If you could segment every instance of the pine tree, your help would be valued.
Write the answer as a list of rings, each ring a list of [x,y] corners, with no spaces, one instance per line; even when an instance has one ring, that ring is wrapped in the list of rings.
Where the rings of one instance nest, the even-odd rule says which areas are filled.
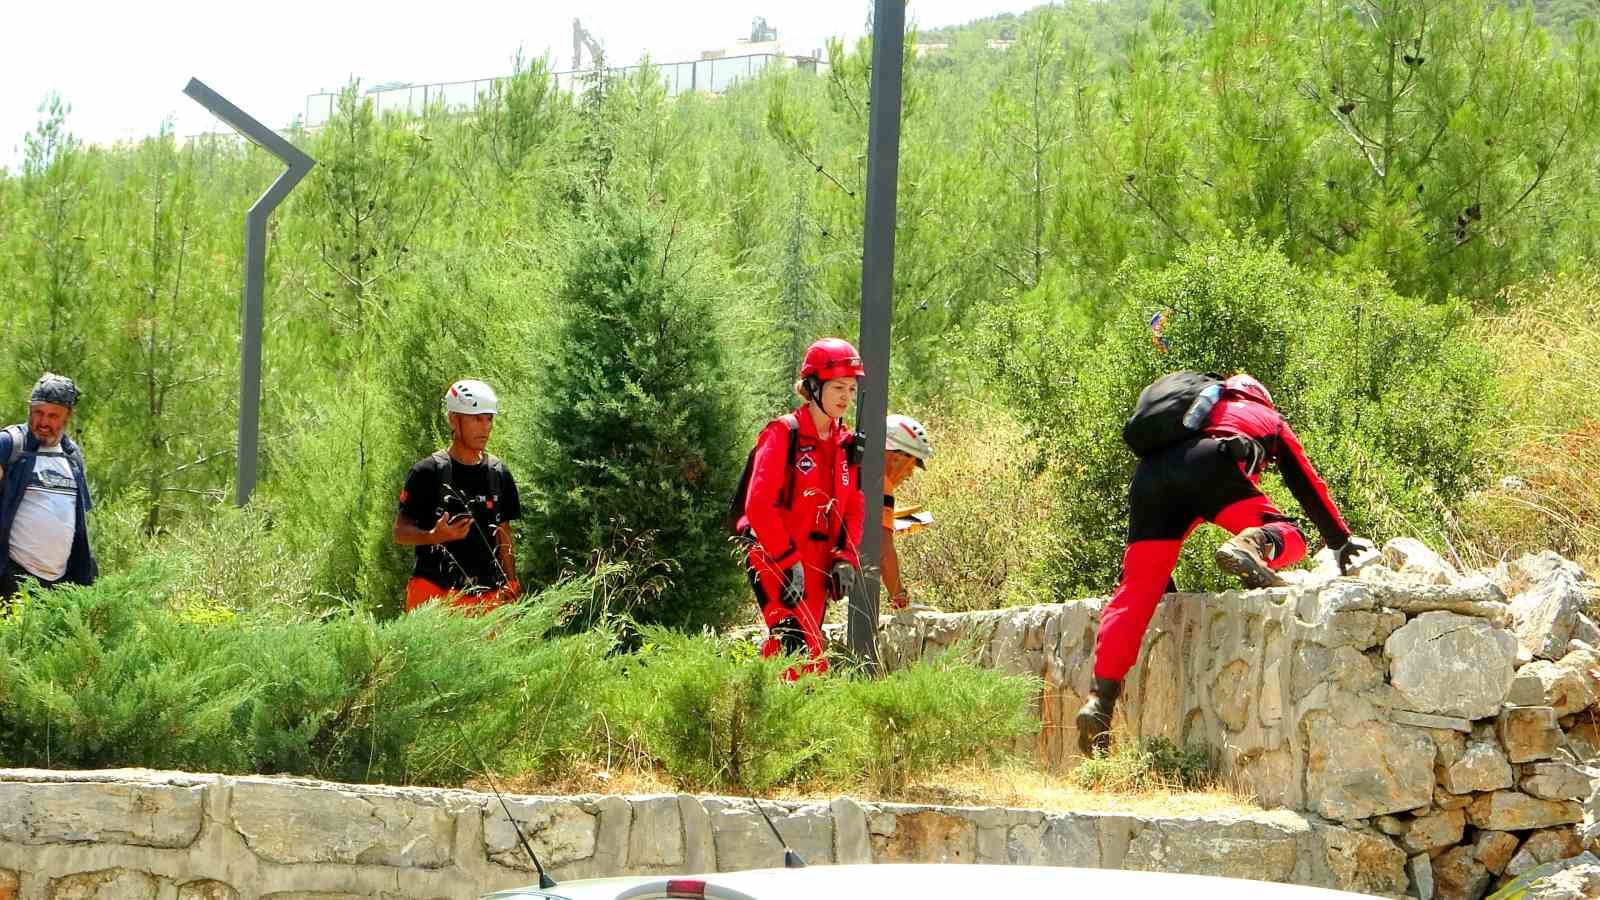
[[[742,573],[730,556],[722,524],[744,450],[738,443],[742,390],[732,382],[718,324],[728,289],[714,262],[686,247],[688,236],[642,211],[602,199],[575,240],[571,262],[557,296],[557,320],[553,346],[547,349],[530,414],[515,426],[533,432],[524,518],[535,577],[546,579],[600,563],[622,563],[627,571],[603,600],[611,612],[629,611],[642,620],[685,626],[720,622],[730,610]]]

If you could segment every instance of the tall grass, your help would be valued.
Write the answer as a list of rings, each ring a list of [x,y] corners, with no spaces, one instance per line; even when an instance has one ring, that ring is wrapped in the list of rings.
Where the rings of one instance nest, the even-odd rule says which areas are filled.
[[[1490,457],[1494,473],[1490,486],[1469,497],[1459,513],[1457,550],[1466,562],[1479,565],[1533,551],[1555,549],[1593,571],[1600,562],[1600,387],[1600,275],[1584,273],[1542,278],[1515,287],[1507,295],[1508,314],[1483,320],[1478,326],[1481,338],[1493,349],[1501,398]]]
[[[1036,452],[1028,445],[1023,427],[1007,412],[997,407],[972,404],[926,416],[913,409],[929,430],[936,452],[926,469],[908,479],[896,494],[898,505],[923,504],[937,520],[931,528],[896,539],[903,578],[914,600],[951,612],[985,609],[1047,600],[1033,589],[1038,564],[1051,555],[1047,549],[1056,538],[1049,527],[1055,496],[1044,474],[1035,468]]]

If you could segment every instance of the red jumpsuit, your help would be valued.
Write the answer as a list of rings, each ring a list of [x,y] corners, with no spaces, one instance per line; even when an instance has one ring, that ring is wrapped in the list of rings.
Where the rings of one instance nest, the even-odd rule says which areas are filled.
[[[1283,480],[1329,546],[1341,547],[1351,534],[1295,433],[1272,405],[1231,389],[1217,402],[1199,436],[1143,458],[1136,469],[1129,490],[1130,525],[1121,578],[1102,616],[1096,645],[1094,676],[1121,681],[1135,663],[1145,632],[1175,568],[1184,539],[1202,522],[1209,521],[1235,534],[1253,526],[1266,529],[1280,549],[1269,561],[1272,569],[1288,567],[1303,558],[1307,549],[1304,534],[1259,490],[1259,472],[1246,476],[1243,465],[1221,452],[1217,439],[1240,436],[1255,440],[1278,467]]]
[[[791,429],[785,418],[775,419],[764,428],[757,441],[740,531],[751,536],[747,572],[770,636],[763,646],[763,656],[806,650],[812,661],[805,666],[805,671],[826,672],[822,623],[828,600],[838,598],[838,586],[830,584],[833,565],[842,561],[859,568],[858,548],[864,523],[864,503],[858,466],[849,464],[849,449],[854,433],[837,420],[831,423],[828,434],[819,436],[808,406],[793,414],[798,421],[792,465],[789,461]],[[782,589],[795,562],[804,566],[804,599],[793,609],[783,604]]]

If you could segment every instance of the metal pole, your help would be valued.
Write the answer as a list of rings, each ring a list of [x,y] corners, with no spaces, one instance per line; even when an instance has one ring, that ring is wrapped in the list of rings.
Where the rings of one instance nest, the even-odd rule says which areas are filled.
[[[281,136],[242,111],[197,79],[191,78],[184,92],[253,143],[280,159],[287,168],[248,210],[245,233],[245,274],[243,294],[239,417],[237,454],[236,505],[243,507],[248,501],[256,484],[259,429],[259,404],[261,393],[261,347],[263,324],[263,294],[267,222],[272,212],[315,164],[314,160]]]
[[[883,494],[891,319],[893,303],[897,187],[905,13],[903,0],[875,0],[869,120],[860,346],[867,374],[858,404],[858,426],[866,435],[862,480],[867,512],[861,550],[862,574],[850,596],[848,639],[851,651],[871,673],[878,670],[876,634],[879,604],[879,568],[882,540],[880,507]]]

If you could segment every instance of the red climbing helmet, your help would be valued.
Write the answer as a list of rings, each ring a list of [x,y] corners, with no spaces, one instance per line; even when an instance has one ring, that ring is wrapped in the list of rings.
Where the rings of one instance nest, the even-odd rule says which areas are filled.
[[[1224,388],[1275,409],[1273,399],[1265,386],[1254,377],[1246,373],[1238,373],[1224,380]]]
[[[806,351],[798,374],[803,379],[815,376],[820,382],[843,377],[865,377],[865,372],[860,355],[851,343],[841,338],[822,338],[813,343]]]

